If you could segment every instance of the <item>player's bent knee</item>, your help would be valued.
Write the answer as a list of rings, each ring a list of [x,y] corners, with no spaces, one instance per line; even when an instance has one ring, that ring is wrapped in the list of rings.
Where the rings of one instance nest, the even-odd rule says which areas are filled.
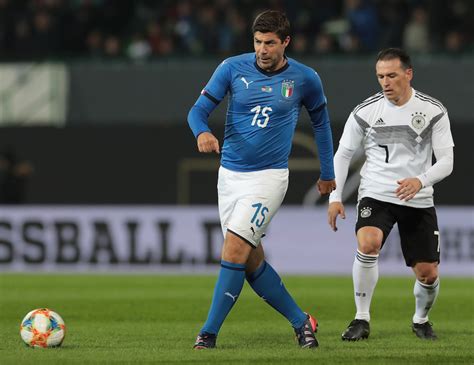
[[[369,255],[375,255],[379,254],[382,245],[383,237],[383,232],[379,228],[375,227],[361,227],[357,232],[358,245],[358,249],[361,253]]]
[[[427,285],[431,285],[436,282],[436,281],[438,277],[438,272],[437,263],[417,263],[414,268],[415,273],[418,281],[422,283]]]

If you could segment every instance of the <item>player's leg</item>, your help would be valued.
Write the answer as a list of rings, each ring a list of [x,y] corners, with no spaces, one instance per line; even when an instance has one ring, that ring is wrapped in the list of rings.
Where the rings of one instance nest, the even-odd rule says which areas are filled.
[[[226,317],[236,302],[242,289],[245,278],[245,270],[248,257],[252,249],[244,240],[233,233],[228,231],[226,235],[222,252],[221,268],[220,269],[207,319],[196,340],[194,347],[196,349],[210,348],[215,347],[216,337]]]
[[[428,319],[428,314],[436,300],[440,289],[437,263],[433,263],[419,262],[413,266],[416,277],[414,288],[415,304],[415,312],[413,318],[412,331],[420,338],[433,340],[437,338]]]
[[[353,265],[352,275],[353,277],[354,297],[356,309],[355,319],[349,325],[342,335],[343,340],[353,341],[368,338],[370,331],[370,309],[372,297],[377,283],[379,274],[378,265],[378,258],[380,250],[394,223],[394,219],[390,215],[386,204],[370,198],[363,198],[358,205],[358,217],[356,227],[358,246]]]
[[[428,208],[411,208],[405,207],[405,211],[402,219],[398,222],[399,227],[403,252],[407,266],[412,267],[416,277],[414,286],[415,306],[415,311],[412,321],[412,330],[419,338],[432,340],[437,338],[429,321],[428,314],[435,302],[439,292],[440,287],[439,283],[438,266],[440,255],[440,247],[439,234],[436,213],[434,207]]]
[[[261,243],[257,248],[250,253],[247,263],[246,277],[248,282],[252,288],[263,300],[280,313],[287,318],[295,330],[300,346],[306,348],[314,348],[319,346],[314,334],[316,328],[316,322],[313,318],[314,324],[314,329],[311,323],[309,315],[303,312],[286,289],[280,277],[270,264],[264,260],[264,251]]]
[[[221,167],[219,170],[218,181],[218,199],[219,213],[224,239],[224,244],[222,250],[221,265],[217,281],[215,285],[213,297],[206,321],[195,342],[194,348],[198,349],[215,347],[216,343],[216,337],[225,318],[235,303],[242,288],[245,278],[245,264],[252,249],[247,242],[233,232],[227,230],[229,224],[239,212],[235,210],[235,206],[246,189],[245,182],[239,174]]]

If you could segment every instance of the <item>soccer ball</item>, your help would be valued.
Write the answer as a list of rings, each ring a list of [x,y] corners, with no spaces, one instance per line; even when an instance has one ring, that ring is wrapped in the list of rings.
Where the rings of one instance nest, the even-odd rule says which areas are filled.
[[[46,308],[41,308],[30,311],[23,319],[20,326],[20,334],[23,341],[30,347],[40,347],[44,348],[51,347],[57,347],[61,345],[64,339],[66,330],[64,320],[55,312]]]

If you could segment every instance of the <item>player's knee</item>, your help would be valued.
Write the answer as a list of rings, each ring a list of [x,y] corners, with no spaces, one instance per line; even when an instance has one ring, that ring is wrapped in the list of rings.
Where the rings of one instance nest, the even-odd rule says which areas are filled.
[[[417,277],[418,281],[426,285],[431,285],[435,283],[438,277],[438,276],[434,274],[430,275],[429,274],[427,275],[421,275]]]
[[[377,228],[373,227],[363,227],[357,232],[358,244],[358,249],[361,253],[369,255],[375,255],[379,254],[382,244],[383,238],[383,234],[381,230]]]
[[[226,236],[223,249],[222,258],[225,261],[241,264],[246,264],[250,253],[252,249],[249,244],[245,242],[240,238],[235,235],[228,233]]]
[[[421,264],[417,264],[416,267],[416,274],[417,280],[426,285],[431,285],[435,283],[438,277],[438,273],[437,266],[432,264],[423,263]]]
[[[418,281],[426,285],[431,285],[435,283],[438,277],[438,276],[437,272],[433,270],[434,271],[428,271],[420,273],[417,276]]]

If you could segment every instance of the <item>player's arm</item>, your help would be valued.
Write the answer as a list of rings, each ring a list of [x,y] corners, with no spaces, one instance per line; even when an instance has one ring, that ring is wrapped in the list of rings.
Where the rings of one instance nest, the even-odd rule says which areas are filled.
[[[339,147],[334,157],[334,164],[336,179],[336,189],[330,194],[328,210],[328,222],[333,231],[337,231],[337,226],[336,224],[337,216],[340,215],[342,219],[345,219],[345,211],[342,202],[342,193],[347,177],[351,160],[356,150],[351,150],[339,144]]]
[[[401,200],[407,201],[413,198],[422,188],[433,185],[451,174],[453,170],[454,157],[453,146],[440,149],[435,149],[434,154],[437,162],[431,166],[428,170],[417,176],[403,179],[396,181],[399,185],[396,191],[397,197]]]
[[[454,154],[453,147],[446,147],[448,148],[436,149],[434,150],[434,154],[436,159],[436,163],[431,166],[426,172],[416,177],[421,181],[423,187],[431,186],[438,182],[442,180],[451,174],[453,170],[454,160]]]
[[[316,143],[320,160],[320,168],[321,172],[317,185],[320,194],[329,194],[335,187],[335,178],[333,160],[333,143],[329,117],[326,100],[323,90],[321,81],[317,73],[311,70],[307,77],[304,93],[303,103],[307,110],[311,120]]]
[[[399,185],[396,191],[397,197],[401,200],[407,201],[413,198],[422,188],[433,185],[451,174],[454,162],[453,141],[450,129],[449,119],[446,112],[443,117],[436,124],[433,129],[432,137],[433,151],[437,162],[431,166],[428,170],[415,177],[410,177],[396,181]]]
[[[336,189],[329,195],[328,218],[328,223],[334,231],[337,231],[336,219],[340,215],[342,219],[345,219],[345,211],[344,206],[342,203],[342,195],[345,183],[347,179],[350,163],[353,156],[358,147],[362,143],[363,137],[363,130],[357,123],[353,115],[351,113],[345,125],[338,149],[334,157],[334,164],[336,180]]]
[[[188,114],[188,123],[193,133],[197,140],[198,151],[206,153],[213,152],[219,153],[220,149],[218,140],[212,133],[208,125],[208,119],[210,115],[225,96],[230,86],[230,67],[225,61],[218,66],[215,72]]]

